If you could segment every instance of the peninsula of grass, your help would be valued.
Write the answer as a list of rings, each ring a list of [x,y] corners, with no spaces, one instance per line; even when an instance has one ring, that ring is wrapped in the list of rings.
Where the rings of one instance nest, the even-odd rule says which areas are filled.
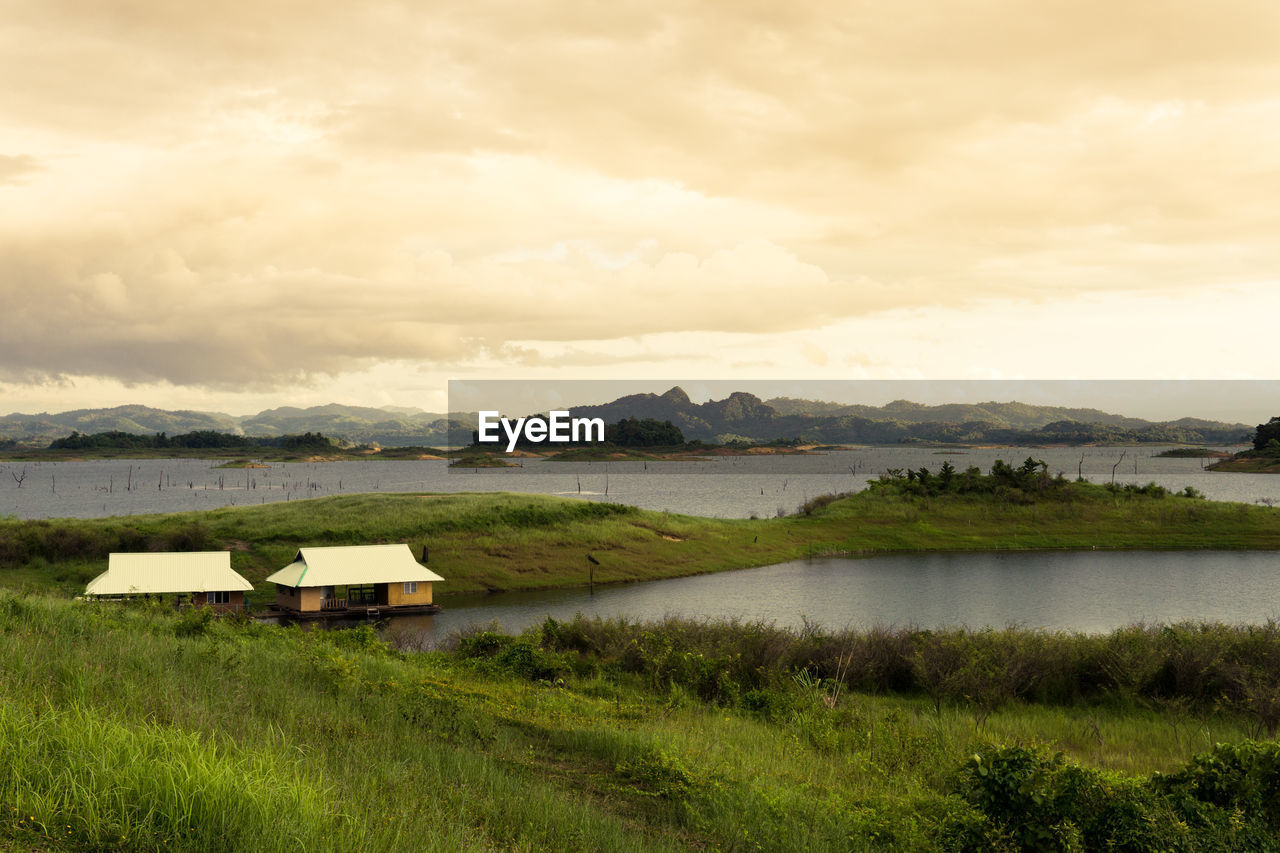
[[[447,579],[436,591],[445,602],[450,594],[563,587],[646,580],[750,567],[821,555],[866,556],[896,552],[1073,549],[1089,550],[1280,549],[1280,508],[1210,501],[1154,486],[1115,488],[1049,477],[1035,465],[1014,468],[1000,461],[988,476],[974,468],[958,473],[945,462],[941,473],[890,472],[861,493],[813,498],[785,518],[716,520],[571,498],[517,494],[362,494],[182,513],[95,519],[0,520],[0,586],[41,588],[75,595],[103,568],[110,552],[154,550],[231,550],[233,568],[256,585],[251,604],[271,599],[264,578],[291,561],[299,547],[406,542],[416,555],[427,549],[430,567]]]
[[[1280,450],[1274,449],[1245,451],[1207,466],[1208,470],[1238,473],[1253,473],[1280,474]]]
[[[1280,633],[1274,625],[1240,630],[1210,625],[1133,628],[1098,637],[1028,631],[856,633],[786,632],[762,624],[553,620],[519,637],[483,632],[459,637],[445,650],[404,651],[380,640],[370,626],[338,631],[306,631],[155,607],[0,593],[0,850],[342,851],[830,851],[1280,850],[1280,748],[1274,741],[1280,666]]]

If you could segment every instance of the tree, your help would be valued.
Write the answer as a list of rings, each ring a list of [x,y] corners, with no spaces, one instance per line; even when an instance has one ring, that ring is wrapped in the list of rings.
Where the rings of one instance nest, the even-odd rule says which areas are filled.
[[[941,485],[943,491],[951,491],[955,474],[955,469],[949,460],[945,460],[941,468],[939,474]]]
[[[1261,424],[1257,426],[1257,431],[1253,442],[1255,450],[1263,450],[1267,448],[1270,442],[1274,440],[1280,443],[1280,417],[1272,417],[1267,424]]]

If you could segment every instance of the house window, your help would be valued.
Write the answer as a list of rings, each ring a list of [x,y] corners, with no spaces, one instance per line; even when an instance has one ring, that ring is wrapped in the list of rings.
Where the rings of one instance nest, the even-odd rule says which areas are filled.
[[[403,590],[404,594],[409,595],[416,594],[418,590],[418,582],[403,582]]]
[[[207,604],[230,604],[230,591],[219,591],[217,592],[207,592]]]

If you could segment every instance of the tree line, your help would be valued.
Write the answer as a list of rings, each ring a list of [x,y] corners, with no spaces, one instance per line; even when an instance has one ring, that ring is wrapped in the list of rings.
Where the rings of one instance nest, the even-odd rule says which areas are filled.
[[[975,465],[960,471],[947,460],[936,473],[924,467],[917,469],[890,468],[868,484],[869,489],[925,496],[949,494],[970,495],[991,495],[1013,499],[1032,499],[1067,495],[1072,482],[1060,472],[1052,476],[1048,472],[1048,464],[1043,460],[1029,457],[1018,467],[997,458],[986,475]],[[1129,483],[1117,485],[1113,482],[1102,485],[1108,490],[1120,493],[1164,497],[1170,492],[1164,487],[1152,482],[1144,486]],[[1199,498],[1204,496],[1197,490],[1189,486],[1177,495],[1188,498]],[[806,515],[812,511],[802,507]]]
[[[93,434],[84,434],[74,431],[68,436],[54,440],[48,448],[58,450],[129,449],[241,449],[264,448],[319,451],[338,449],[333,441],[323,434],[308,432],[300,435],[264,436],[245,436],[209,430],[200,430],[173,436],[160,432],[153,435],[145,435],[114,430]]]

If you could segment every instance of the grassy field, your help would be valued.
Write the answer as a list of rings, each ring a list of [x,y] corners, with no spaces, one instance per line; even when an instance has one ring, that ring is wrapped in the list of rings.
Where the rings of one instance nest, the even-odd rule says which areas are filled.
[[[0,586],[76,593],[103,569],[110,551],[231,549],[233,567],[255,584],[290,561],[300,546],[408,542],[416,556],[427,547],[430,567],[447,579],[439,594],[587,585],[593,573],[595,583],[625,582],[757,566],[806,556],[840,554],[862,556],[905,551],[1047,549],[1280,549],[1280,509],[1072,483],[1041,499],[1023,494],[917,495],[891,487],[835,498],[818,499],[785,518],[728,520],[685,516],[567,498],[509,494],[369,494],[161,515],[98,519],[33,521],[0,520]]]
[[[721,626],[722,638],[760,666],[695,653],[690,625],[554,624],[520,639],[482,633],[457,639],[457,651],[400,652],[380,642],[371,630],[303,631],[142,607],[107,606],[5,592],[0,601],[0,850],[442,850],[824,850],[1275,849],[1280,820],[1274,808],[1280,749],[1246,741],[1254,723],[1233,711],[1171,696],[1152,702],[1122,687],[1067,705],[1010,700],[991,706],[900,691],[874,695],[764,650],[850,642],[849,637],[767,635],[759,626]],[[1055,641],[1160,651],[1163,633]],[[1268,649],[1268,661],[1280,660],[1280,639],[1274,631],[1225,640]],[[1179,629],[1182,650],[1201,648],[1190,629]],[[642,650],[628,652],[627,631],[647,637]],[[596,636],[601,648],[570,649],[580,636]],[[1018,648],[1035,643],[1031,634],[1006,638]],[[963,645],[982,638],[947,635]]]

